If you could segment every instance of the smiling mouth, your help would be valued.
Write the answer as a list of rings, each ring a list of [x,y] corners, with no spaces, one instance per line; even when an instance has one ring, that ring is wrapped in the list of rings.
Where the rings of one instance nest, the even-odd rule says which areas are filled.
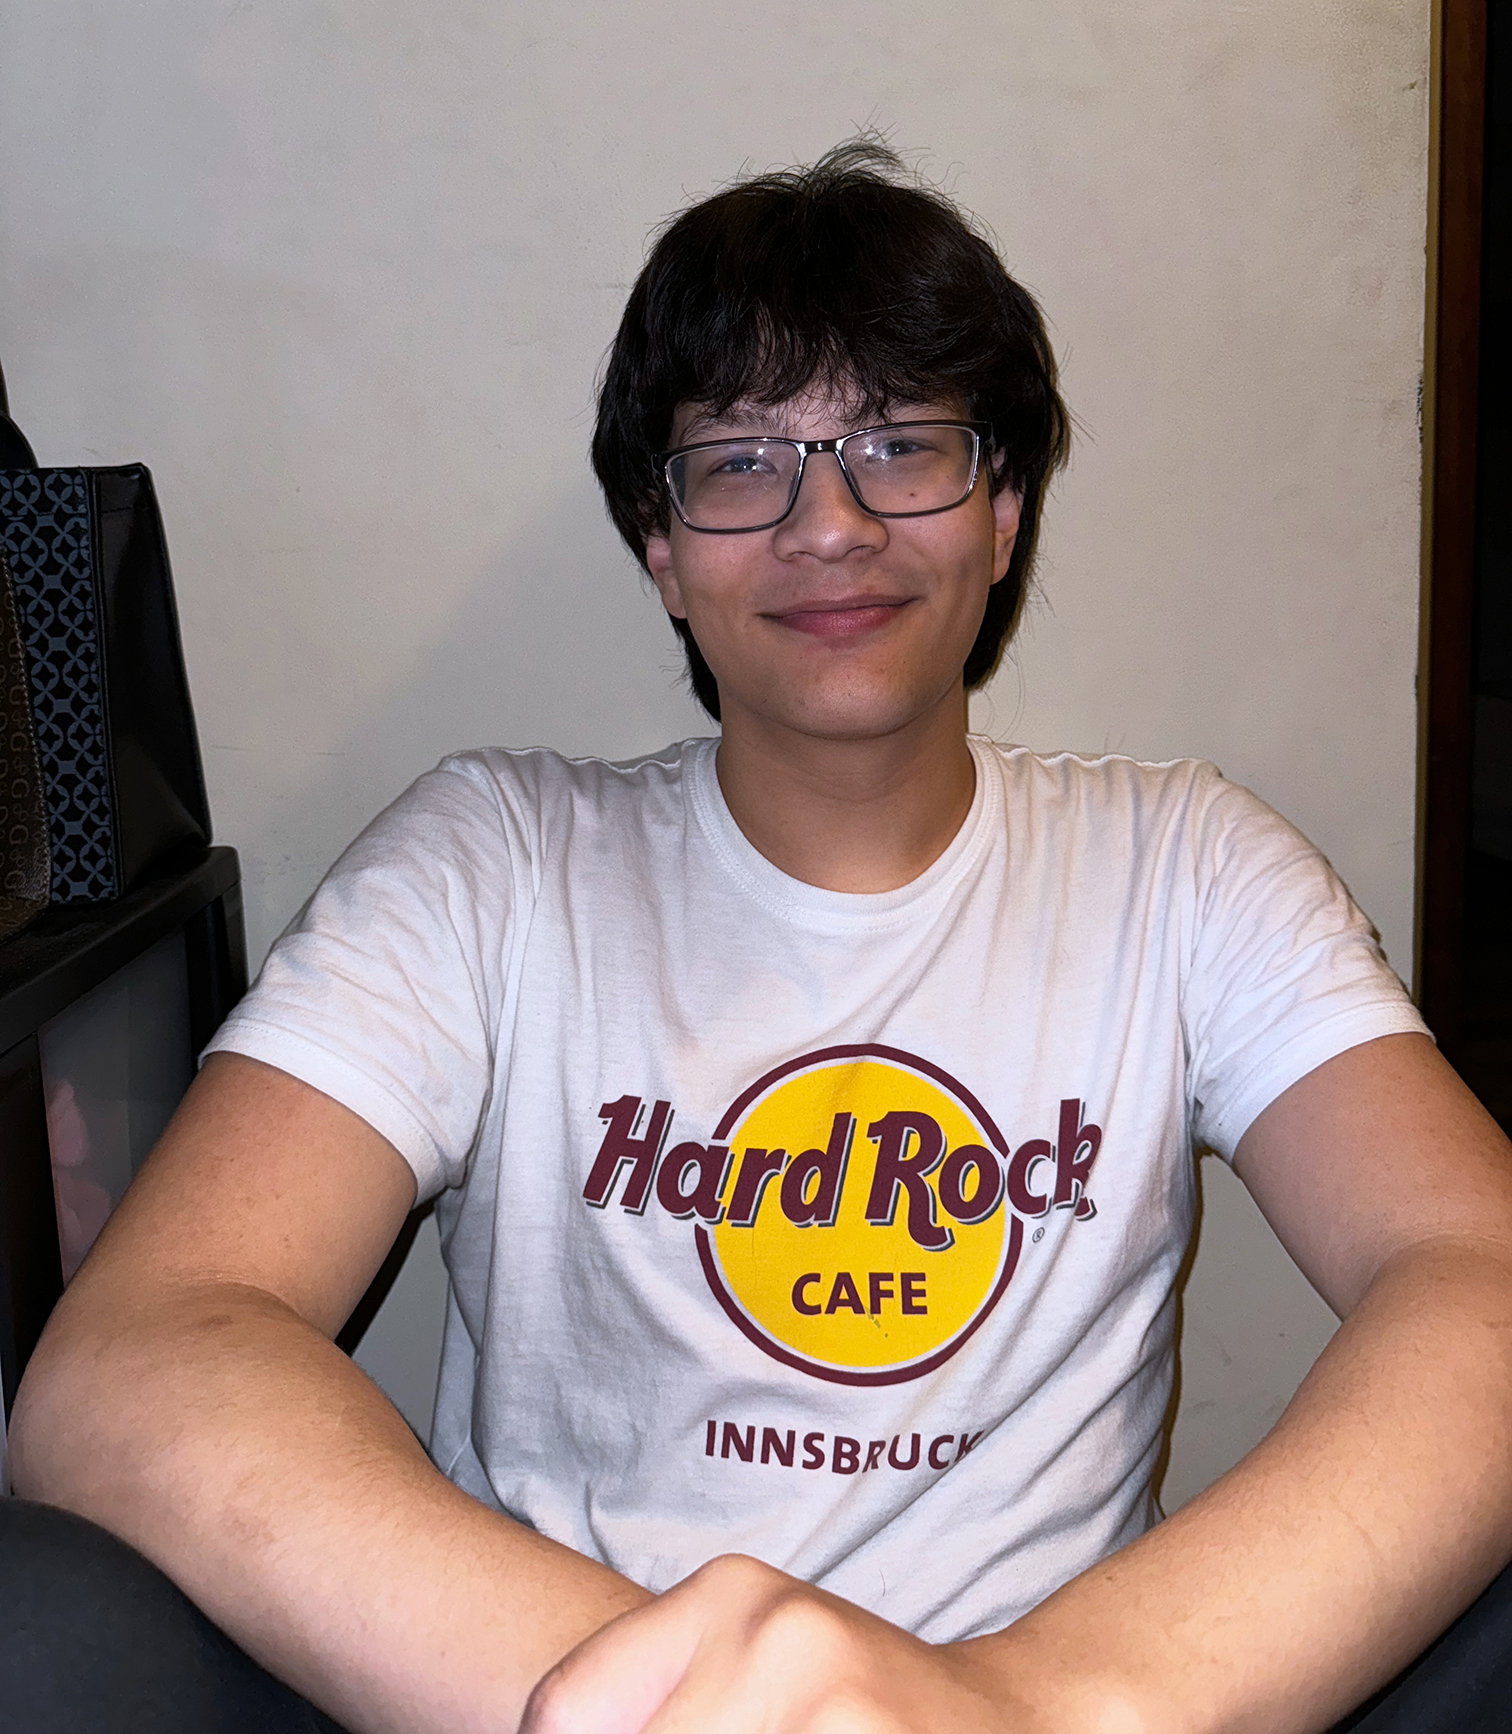
[[[858,598],[852,601],[801,605],[789,611],[770,614],[767,618],[782,626],[814,636],[830,638],[859,636],[876,630],[890,623],[910,604],[911,598],[889,600]]]

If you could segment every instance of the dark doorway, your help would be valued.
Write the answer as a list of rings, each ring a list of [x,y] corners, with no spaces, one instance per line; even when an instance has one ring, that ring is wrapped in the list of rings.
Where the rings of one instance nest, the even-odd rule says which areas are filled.
[[[1476,535],[1473,564],[1471,829],[1465,907],[1465,985],[1460,1047],[1466,1077],[1505,1126],[1512,1125],[1512,392],[1512,347],[1508,326],[1512,313],[1512,18],[1506,3],[1490,5],[1488,21],[1478,409]]]
[[[1444,0],[1442,32],[1438,182],[1438,261],[1432,451],[1429,631],[1422,975],[1423,1008],[1446,1054],[1502,1124],[1512,1130],[1512,391],[1512,18],[1512,0]]]

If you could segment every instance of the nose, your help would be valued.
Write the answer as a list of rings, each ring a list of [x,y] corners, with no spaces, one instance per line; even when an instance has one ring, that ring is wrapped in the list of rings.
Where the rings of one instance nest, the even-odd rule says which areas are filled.
[[[818,453],[807,456],[797,496],[790,514],[775,528],[774,551],[783,556],[807,554],[828,562],[839,561],[856,550],[876,550],[885,546],[888,538],[886,521],[863,509],[849,488],[836,453]]]

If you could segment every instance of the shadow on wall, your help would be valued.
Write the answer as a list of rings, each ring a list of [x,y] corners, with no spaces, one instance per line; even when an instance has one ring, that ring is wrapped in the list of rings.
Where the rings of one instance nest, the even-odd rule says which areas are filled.
[[[1167,1418],[1167,1441],[1155,1482],[1165,1511],[1175,1511],[1241,1458],[1273,1426],[1294,1391],[1338,1327],[1336,1317],[1286,1253],[1244,1185],[1228,1165],[1213,1155],[1198,1163],[1199,1197],[1193,1240],[1181,1270],[1177,1325],[1180,1352],[1177,1380]]]
[[[336,1337],[337,1346],[350,1356],[357,1349],[392,1290],[414,1246],[422,1225],[433,1216],[433,1201],[410,1213],[373,1280]]]

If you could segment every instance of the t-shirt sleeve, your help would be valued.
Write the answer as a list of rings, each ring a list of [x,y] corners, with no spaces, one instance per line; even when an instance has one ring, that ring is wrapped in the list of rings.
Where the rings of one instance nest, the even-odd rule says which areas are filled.
[[[1195,1141],[1231,1161],[1240,1138],[1263,1109],[1300,1078],[1340,1052],[1383,1035],[1424,1031],[1426,1027],[1382,953],[1376,934],[1322,854],[1257,795],[1216,775],[1198,824],[1196,914],[1183,1011],[1188,1044],[1192,1122]]]
[[[257,980],[205,1051],[235,1051],[284,1070],[353,1110],[391,1142],[415,1172],[420,1200],[461,1182],[490,1089],[503,969],[515,893],[512,852],[498,788],[483,762],[461,756],[424,775],[367,827],[333,866],[309,902],[275,944]]]

